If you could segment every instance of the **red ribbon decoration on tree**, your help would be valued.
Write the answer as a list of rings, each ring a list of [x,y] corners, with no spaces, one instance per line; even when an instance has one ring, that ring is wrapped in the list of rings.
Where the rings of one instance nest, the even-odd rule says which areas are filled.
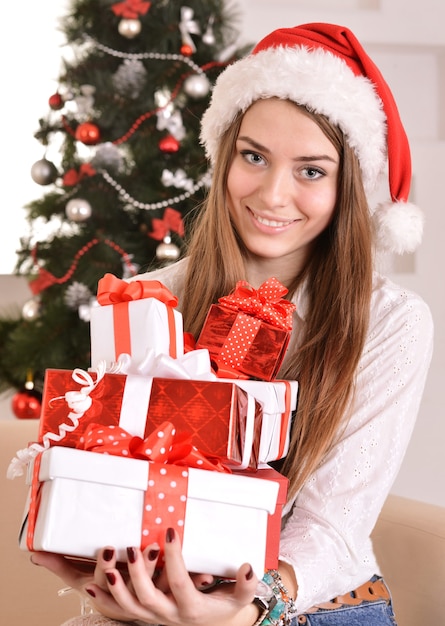
[[[112,11],[118,16],[127,19],[137,19],[141,15],[145,15],[150,8],[151,2],[140,0],[125,0],[111,6]]]
[[[108,305],[139,300],[146,298],[155,298],[170,307],[176,307],[178,303],[178,298],[171,293],[160,281],[153,280],[149,281],[143,280],[136,280],[128,282],[118,278],[114,274],[107,273],[98,281],[97,299],[100,305]]]
[[[79,171],[74,168],[69,170],[64,174],[62,182],[63,186],[74,186],[80,182],[84,178],[89,176],[93,176],[96,174],[96,170],[89,163],[85,163],[80,166]]]
[[[266,281],[256,290],[246,281],[238,281],[234,291],[227,296],[219,298],[219,303],[229,309],[245,313],[281,329],[290,331],[292,328],[292,317],[296,307],[293,303],[281,297],[289,292],[286,287],[279,282],[276,278],[272,277]]]
[[[172,208],[167,208],[165,211],[162,219],[157,218],[153,218],[152,223],[153,231],[149,233],[151,238],[162,241],[170,231],[176,232],[180,237],[184,237],[184,226],[181,213]]]

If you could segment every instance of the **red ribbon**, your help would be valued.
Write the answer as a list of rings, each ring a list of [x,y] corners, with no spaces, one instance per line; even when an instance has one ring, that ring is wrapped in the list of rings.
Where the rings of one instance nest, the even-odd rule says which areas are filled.
[[[65,186],[73,186],[79,183],[83,178],[96,175],[96,170],[88,163],[81,165],[78,171],[74,168],[70,169],[64,174],[62,184]]]
[[[178,303],[178,298],[171,293],[160,281],[153,280],[149,281],[143,280],[138,280],[127,282],[114,276],[113,274],[107,273],[99,280],[98,284],[97,299],[100,305],[107,305],[138,300],[148,298],[155,298],[170,307],[176,307]]]
[[[104,426],[93,424],[87,432],[83,448],[88,451],[151,461],[149,472],[149,484],[145,493],[142,520],[141,550],[150,543],[157,542],[162,549],[158,564],[162,563],[166,527],[175,527],[182,543],[185,518],[188,486],[188,470],[183,466],[207,470],[231,473],[230,469],[225,467],[218,458],[205,455],[192,445],[190,434],[177,434],[174,426],[171,422],[165,421],[145,439],[130,434],[118,426]]]
[[[57,280],[52,274],[43,268],[39,268],[39,272],[38,277],[30,281],[29,286],[33,294],[36,295],[45,290],[49,287],[55,284]]]
[[[156,218],[152,218],[152,232],[150,232],[150,237],[161,242],[170,231],[176,232],[180,237],[184,237],[184,224],[182,218],[181,213],[171,208],[167,208],[165,211],[162,219]]]
[[[281,329],[290,331],[292,328],[292,317],[296,307],[293,303],[282,298],[289,291],[276,278],[272,277],[266,281],[256,291],[247,281],[238,281],[235,290],[227,296],[219,298],[219,303],[224,306],[230,309],[246,313]]]
[[[145,439],[130,434],[119,426],[106,426],[99,424],[91,424],[85,435],[83,444],[79,443],[78,447],[87,451],[151,461],[157,463],[172,464],[220,472],[231,473],[230,468],[224,466],[219,457],[207,455],[201,451],[192,444],[192,435],[188,433],[176,433],[175,426],[171,422],[165,421],[158,427]]]
[[[151,2],[140,0],[125,0],[111,6],[112,10],[116,15],[126,19],[137,19],[140,15],[144,15],[149,9],[151,5]]]

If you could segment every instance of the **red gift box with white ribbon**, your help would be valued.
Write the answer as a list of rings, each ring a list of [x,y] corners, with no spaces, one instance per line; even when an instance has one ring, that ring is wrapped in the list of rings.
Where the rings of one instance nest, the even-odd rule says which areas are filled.
[[[96,369],[103,360],[109,368],[116,363],[120,355],[127,354],[131,356],[132,373],[137,373],[137,366],[145,359],[148,352],[153,351],[157,354],[163,353],[175,358],[182,356],[184,352],[184,340],[182,314],[175,309],[179,300],[159,281],[148,281],[138,280],[127,282],[120,279],[111,274],[107,274],[99,281],[97,296],[98,306],[91,307],[90,335],[91,339],[91,368]]]
[[[104,373],[99,379],[97,373],[89,373],[82,370],[62,370],[48,369],[45,375],[39,431],[39,441],[49,445],[76,447],[91,424],[117,425],[134,435],[144,437],[167,418],[174,423],[178,431],[188,433],[194,445],[207,454],[211,454],[234,467],[254,468],[258,466],[262,423],[262,411],[260,403],[250,394],[238,386],[234,381],[170,379],[128,374],[114,374]]]
[[[116,426],[111,441],[106,428],[92,426],[86,435],[87,451],[57,446],[48,448],[36,457],[32,467],[30,496],[20,544],[22,549],[50,551],[80,558],[95,559],[99,549],[106,545],[116,546],[119,560],[126,561],[126,546],[146,546],[156,541],[163,549],[166,528],[173,527],[179,532],[186,568],[193,572],[205,572],[224,577],[233,577],[242,563],[249,562],[260,579],[265,567],[276,567],[278,561],[279,539],[271,526],[271,521],[281,514],[281,502],[286,479],[270,468],[257,470],[254,474],[201,469],[189,455],[190,447],[185,446],[186,451],[174,451],[175,444],[164,447],[164,463],[160,462],[158,432],[151,433],[147,441],[132,437]],[[143,460],[146,454],[157,461]],[[169,431],[165,424],[160,430]],[[127,437],[124,444],[120,437]],[[128,458],[132,453],[137,458]]]
[[[269,278],[256,291],[247,281],[239,281],[233,293],[219,299],[219,303],[211,306],[201,332],[196,343],[196,349],[208,349],[217,377],[248,378],[270,381],[276,378],[287,348],[292,328],[292,317],[296,305],[282,298],[288,291],[276,278]]]

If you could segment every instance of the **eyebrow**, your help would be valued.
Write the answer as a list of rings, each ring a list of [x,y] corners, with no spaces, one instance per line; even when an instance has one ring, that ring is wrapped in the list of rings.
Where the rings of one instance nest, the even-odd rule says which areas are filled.
[[[333,163],[337,163],[337,161],[330,156],[325,154],[319,155],[306,155],[297,157],[293,160],[301,162],[326,161],[329,161]],[[256,150],[270,154],[270,150],[269,149],[248,136],[238,136],[237,140],[243,141],[250,144]]]

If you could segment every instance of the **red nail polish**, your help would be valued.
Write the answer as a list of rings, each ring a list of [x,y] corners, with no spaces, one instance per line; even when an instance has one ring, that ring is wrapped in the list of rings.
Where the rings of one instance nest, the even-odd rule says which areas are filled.
[[[111,561],[114,555],[114,550],[109,548],[105,548],[103,552],[103,559],[107,562]]]
[[[251,580],[253,576],[253,571],[251,566],[246,574],[246,580]]]
[[[171,543],[174,541],[175,537],[175,533],[174,529],[170,527],[171,528],[167,528],[166,535],[166,541],[167,543]]]
[[[95,592],[91,589],[86,588],[86,592],[92,597],[95,598],[96,596]]]
[[[135,563],[137,557],[137,553],[134,547],[127,547],[127,557],[129,562],[131,563]]]
[[[158,549],[153,549],[148,552],[147,557],[149,561],[155,561],[157,558],[160,552],[160,550]]]
[[[108,582],[110,585],[114,585],[116,582],[116,577],[114,573],[112,572],[106,572],[105,574]]]

